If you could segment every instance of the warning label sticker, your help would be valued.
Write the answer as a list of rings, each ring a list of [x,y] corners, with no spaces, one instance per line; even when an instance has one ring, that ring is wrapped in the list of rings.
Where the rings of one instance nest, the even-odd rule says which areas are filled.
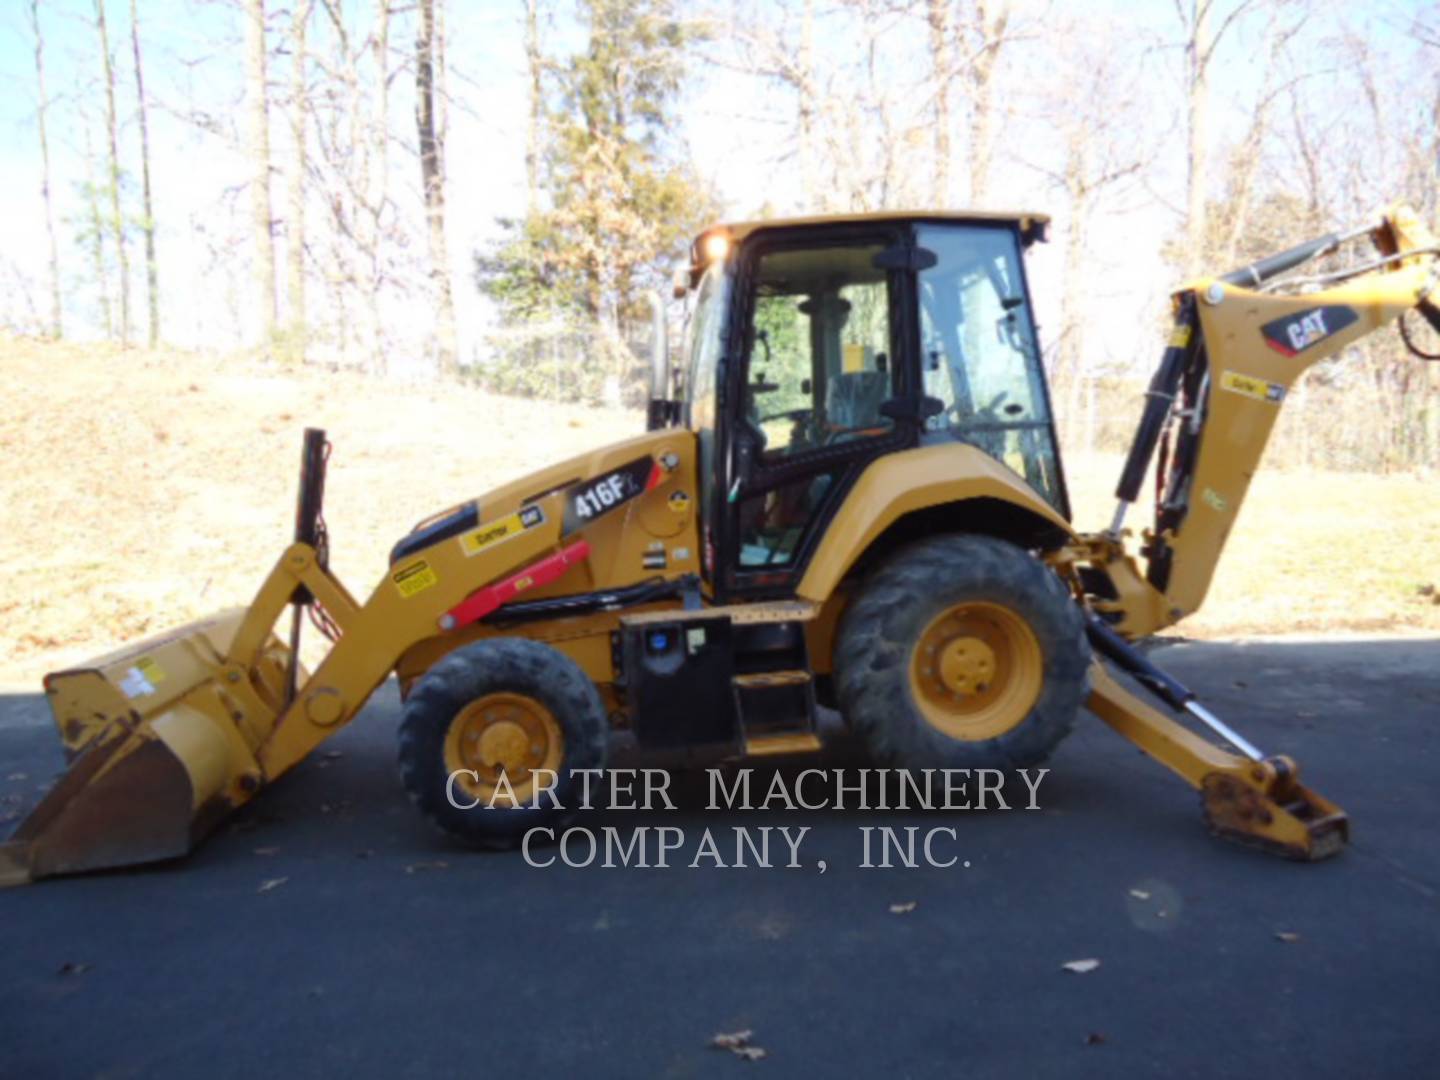
[[[1284,399],[1285,390],[1283,386],[1254,377],[1226,370],[1221,377],[1220,384],[1223,389],[1255,399],[1279,405]]]
[[[426,560],[419,560],[391,573],[392,581],[403,598],[409,598],[437,584],[439,579]]]

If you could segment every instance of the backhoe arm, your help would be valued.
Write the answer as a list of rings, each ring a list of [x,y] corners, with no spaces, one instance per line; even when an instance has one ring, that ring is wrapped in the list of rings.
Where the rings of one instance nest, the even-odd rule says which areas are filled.
[[[1149,389],[1145,409],[1117,488],[1118,507],[1108,532],[1085,537],[1092,604],[1128,638],[1141,638],[1199,609],[1287,394],[1304,371],[1415,308],[1440,331],[1440,245],[1409,210],[1396,209],[1376,229],[1323,237],[1219,278],[1199,280],[1175,295],[1175,330]],[[1143,575],[1123,544],[1121,528],[1158,448],[1156,520],[1139,551],[1147,560]],[[1379,256],[1361,266],[1321,277],[1274,282],[1275,278],[1359,235],[1372,238]]]

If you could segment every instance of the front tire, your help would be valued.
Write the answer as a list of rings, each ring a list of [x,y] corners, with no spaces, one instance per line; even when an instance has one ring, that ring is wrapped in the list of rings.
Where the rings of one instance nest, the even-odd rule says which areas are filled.
[[[604,707],[596,687],[573,660],[549,646],[524,638],[483,640],[454,650],[419,679],[406,702],[399,732],[399,762],[402,785],[419,810],[441,830],[475,847],[514,848],[529,829],[546,825],[558,831],[572,818],[584,793],[574,770],[604,768],[608,733]],[[532,799],[542,768],[556,775],[553,791],[558,810],[547,795]],[[601,798],[604,778],[591,774],[591,801]]]
[[[1024,768],[1043,762],[1070,730],[1089,693],[1090,650],[1080,609],[1057,576],[1040,561],[1013,544],[985,535],[949,535],[926,540],[899,551],[868,578],[841,621],[835,660],[837,695],[842,714],[879,764],[901,768]]]

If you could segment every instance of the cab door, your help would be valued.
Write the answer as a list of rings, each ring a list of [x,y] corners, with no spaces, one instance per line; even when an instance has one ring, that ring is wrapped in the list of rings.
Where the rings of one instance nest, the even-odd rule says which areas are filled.
[[[909,365],[905,364],[909,281],[894,253],[909,250],[905,231],[893,228],[860,229],[840,234],[833,227],[822,233],[792,229],[753,242],[741,256],[724,411],[727,433],[725,487],[716,516],[721,524],[714,577],[721,595],[730,599],[791,595],[826,523],[864,466],[879,455],[916,444],[919,426],[904,420]]]

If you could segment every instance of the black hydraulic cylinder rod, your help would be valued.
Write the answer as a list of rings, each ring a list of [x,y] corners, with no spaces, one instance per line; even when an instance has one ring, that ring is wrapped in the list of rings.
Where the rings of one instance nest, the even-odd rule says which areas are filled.
[[[1194,295],[1188,293],[1181,302],[1175,325],[1175,331],[1149,386],[1144,410],[1116,489],[1116,497],[1124,503],[1136,502],[1147,469],[1159,440],[1184,371],[1195,346],[1197,316]]]
[[[1095,650],[1110,660],[1175,709],[1183,709],[1197,697],[1192,691],[1152,663],[1094,612],[1086,612],[1086,634]]]
[[[306,428],[304,438],[296,518],[295,541],[315,547],[319,545],[328,445],[324,429]],[[309,590],[299,585],[291,598],[293,606],[289,640],[290,656],[286,677],[285,708],[296,700],[300,657],[300,645],[303,609],[314,600]],[[323,569],[326,553],[322,550],[316,550]]]
[[[326,435],[323,429],[306,428],[305,432],[296,520],[295,541],[313,546],[317,543],[320,516],[323,503],[327,449]]]
[[[1345,239],[1339,234],[1333,232],[1265,258],[1245,267],[1229,272],[1219,279],[1225,283],[1249,288],[1257,287],[1272,278],[1304,263],[1311,259],[1336,249]]]

